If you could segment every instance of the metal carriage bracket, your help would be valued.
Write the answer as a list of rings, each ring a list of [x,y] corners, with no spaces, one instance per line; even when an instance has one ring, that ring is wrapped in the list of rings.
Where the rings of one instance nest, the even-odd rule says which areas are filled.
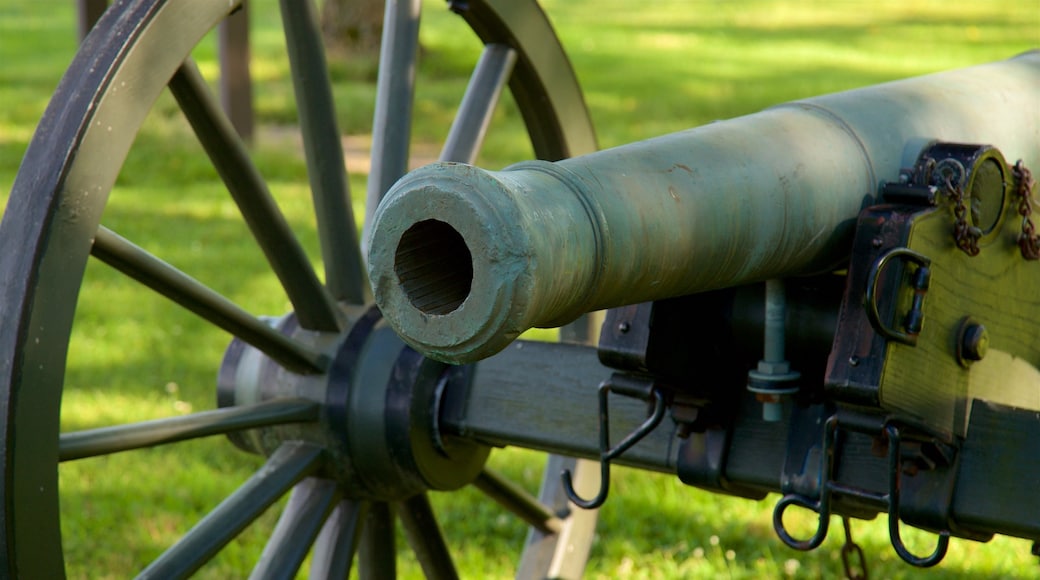
[[[819,495],[817,500],[800,493],[787,493],[776,505],[773,515],[773,525],[778,536],[789,547],[800,550],[811,550],[821,546],[827,535],[835,496],[842,496],[878,506],[887,513],[890,541],[895,551],[905,562],[918,567],[931,567],[942,561],[947,551],[951,534],[949,527],[949,503],[945,501],[943,512],[937,516],[946,526],[939,530],[936,547],[931,554],[923,557],[911,553],[902,540],[900,529],[903,507],[900,502],[900,494],[903,484],[904,461],[906,445],[900,422],[891,418],[864,422],[839,419],[841,411],[833,414],[825,421],[821,452],[818,485]],[[888,485],[885,494],[844,484],[836,479],[842,431],[865,433],[880,438],[887,446]],[[818,524],[815,532],[810,538],[803,540],[796,539],[788,532],[783,522],[784,512],[793,504],[818,513]],[[941,461],[956,465],[956,449],[939,438],[925,437],[927,444],[940,451]],[[919,429],[907,429],[916,433]]]
[[[584,509],[595,509],[605,503],[609,492],[610,476],[610,462],[632,447],[654,430],[663,420],[667,406],[667,399],[664,392],[652,380],[615,373],[610,379],[601,383],[598,388],[599,412],[599,440],[601,480],[599,492],[591,499],[580,498],[574,487],[570,469],[562,471],[563,488],[570,502]],[[650,414],[641,425],[625,437],[618,445],[611,447],[609,425],[609,396],[611,392],[644,400],[652,404]]]

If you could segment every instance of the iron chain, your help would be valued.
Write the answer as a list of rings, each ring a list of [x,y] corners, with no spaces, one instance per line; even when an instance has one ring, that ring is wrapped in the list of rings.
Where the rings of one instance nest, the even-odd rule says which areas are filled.
[[[841,549],[841,558],[846,578],[850,580],[868,580],[867,562],[863,551],[861,547],[853,541],[850,522],[848,517],[842,517],[843,524],[845,535],[845,542]],[[853,555],[858,562],[853,563],[851,560]]]
[[[976,256],[980,252],[978,241],[982,236],[982,232],[979,228],[969,224],[968,219],[968,210],[963,188],[960,184],[955,186],[950,176],[945,176],[944,181],[944,193],[954,204],[954,214],[955,220],[953,233],[956,245],[970,256]]]
[[[1022,217],[1021,233],[1018,239],[1018,243],[1023,257],[1028,260],[1040,260],[1040,234],[1036,233],[1031,217],[1032,211],[1032,190],[1035,184],[1030,171],[1024,165],[1021,159],[1014,166],[1012,170],[1016,183],[1016,195],[1018,199],[1018,212]]]

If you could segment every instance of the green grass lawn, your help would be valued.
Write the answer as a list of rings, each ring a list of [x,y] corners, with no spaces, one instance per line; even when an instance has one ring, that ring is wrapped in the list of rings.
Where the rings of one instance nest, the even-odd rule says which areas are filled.
[[[751,112],[783,101],[1009,57],[1040,45],[1040,6],[1035,0],[958,3],[923,0],[871,2],[799,2],[792,0],[665,2],[554,0],[544,2],[576,67],[604,148]],[[101,265],[92,262],[81,294],[62,410],[63,429],[75,429],[184,413],[213,407],[215,374],[229,338]],[[589,578],[835,577],[839,574],[840,525],[821,549],[811,553],[792,552],[775,538],[770,521],[775,496],[759,503],[721,497],[683,486],[676,478],[617,469],[588,569]],[[76,578],[121,578],[134,574],[243,481],[261,461],[236,450],[220,437],[171,447],[74,462],[60,466],[64,539],[69,575]],[[222,186],[181,119],[171,98],[163,97],[141,134],[118,182],[102,222],[257,313],[280,314],[290,309]],[[33,129],[76,46],[73,1],[4,0],[0,7],[0,201],[6,197]],[[303,157],[284,127],[296,120],[277,8],[272,0],[253,0],[253,67],[259,137],[255,147],[258,163],[290,222],[319,265]],[[441,2],[430,0],[424,13],[423,46],[415,132],[418,149],[435,151],[452,117],[479,46]],[[510,577],[525,528],[471,489],[432,497],[461,572],[465,578]],[[1025,541],[999,537],[986,545],[954,540],[946,560],[930,577],[1039,578],[1040,566]],[[362,141],[369,131],[375,89],[372,62],[331,64],[341,129]],[[480,164],[496,168],[531,156],[515,106],[508,102],[497,113]],[[246,577],[277,514],[269,513],[200,573],[203,578]],[[868,556],[873,577],[913,577],[923,573],[903,565],[889,547],[884,521],[855,522],[856,537]],[[533,452],[509,450],[492,455],[493,466],[534,489],[539,481],[541,457]],[[196,51],[201,70],[211,78],[218,73],[211,37]],[[919,554],[931,549],[930,536],[909,534],[911,547]],[[365,174],[353,171],[351,181],[359,214]],[[402,574],[419,575],[401,541]]]

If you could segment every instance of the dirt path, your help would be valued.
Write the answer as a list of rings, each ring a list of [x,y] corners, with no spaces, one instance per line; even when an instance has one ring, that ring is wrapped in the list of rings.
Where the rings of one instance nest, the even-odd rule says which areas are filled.
[[[341,138],[347,170],[350,174],[369,175],[371,168],[371,135],[348,135]],[[257,137],[257,142],[278,145],[286,142],[302,155],[302,139],[297,128],[285,126],[263,126],[258,128]],[[410,152],[409,169],[414,169],[437,161],[439,152],[439,145],[432,143],[413,143]]]

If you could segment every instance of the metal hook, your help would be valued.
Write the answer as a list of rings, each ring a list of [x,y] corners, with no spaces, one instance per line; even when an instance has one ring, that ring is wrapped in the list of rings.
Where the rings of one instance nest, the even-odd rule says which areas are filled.
[[[829,530],[830,517],[831,481],[833,475],[834,455],[833,447],[835,444],[837,428],[837,415],[833,415],[826,420],[821,460],[821,466],[818,486],[820,491],[820,498],[817,502],[799,494],[786,494],[776,505],[773,514],[774,529],[780,539],[788,546],[794,549],[805,551],[813,550],[820,546],[826,538]],[[797,505],[818,513],[818,526],[813,536],[806,540],[799,540],[790,535],[783,524],[783,515],[789,505]]]
[[[918,567],[932,567],[945,558],[951,533],[947,530],[939,532],[938,546],[930,556],[918,557],[908,551],[900,536],[900,513],[899,501],[901,470],[901,437],[899,429],[893,423],[886,423],[883,428],[888,439],[889,487],[887,494],[878,494],[845,486],[833,480],[838,422],[838,415],[833,415],[826,421],[822,453],[819,488],[820,496],[816,501],[799,494],[788,494],[779,501],[774,509],[773,522],[776,533],[785,544],[792,548],[800,550],[811,550],[820,546],[826,537],[831,513],[830,503],[833,493],[852,496],[888,505],[890,542],[897,553],[905,562]],[[789,505],[796,505],[818,512],[819,520],[816,532],[808,540],[797,540],[788,533],[783,524],[783,514]],[[846,537],[848,542],[851,534],[846,521]],[[848,557],[843,547],[843,558]]]
[[[610,479],[609,468],[609,462],[601,461],[600,463],[601,475],[601,482],[599,491],[593,499],[587,500],[580,497],[574,489],[573,484],[572,474],[570,469],[565,469],[562,473],[562,482],[564,489],[569,501],[581,508],[586,509],[595,509],[601,506],[606,501],[609,490],[609,483]]]
[[[906,547],[901,538],[900,531],[899,499],[901,471],[900,456],[900,449],[901,436],[898,428],[891,424],[887,424],[884,429],[889,440],[889,466],[891,474],[889,492],[889,527],[890,541],[895,551],[905,562],[918,567],[930,567],[936,565],[944,559],[949,545],[950,533],[945,530],[938,533],[939,537],[936,548],[931,555],[924,557],[915,556]]]
[[[826,538],[829,530],[830,513],[829,504],[829,494],[824,495],[818,503],[798,494],[790,494],[783,497],[776,505],[773,514],[773,521],[774,529],[780,539],[788,546],[794,549],[805,551],[813,550],[820,546]],[[783,523],[783,515],[789,505],[796,505],[817,512],[819,516],[816,532],[809,538],[805,540],[799,540],[790,535]]]
[[[595,497],[590,500],[582,499],[574,489],[572,473],[569,469],[562,471],[562,482],[564,490],[569,500],[580,508],[593,509],[600,507],[606,500],[609,492],[610,474],[610,462],[632,447],[659,425],[663,418],[666,408],[664,396],[658,388],[654,387],[650,391],[654,401],[653,412],[639,427],[628,435],[614,448],[610,448],[609,435],[609,394],[612,388],[610,381],[604,381],[598,387],[599,403],[600,465],[601,471],[600,489]]]

